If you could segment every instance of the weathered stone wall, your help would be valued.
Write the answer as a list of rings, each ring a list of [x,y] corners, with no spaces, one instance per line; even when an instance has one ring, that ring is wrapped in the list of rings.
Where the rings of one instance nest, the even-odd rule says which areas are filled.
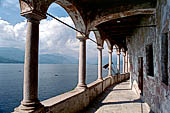
[[[41,102],[44,106],[45,107],[45,111],[43,112],[50,113],[75,113],[80,111],[84,109],[83,108],[87,107],[89,103],[105,90],[105,89],[114,84],[116,84],[122,81],[129,79],[129,73],[126,74],[116,75],[112,77],[110,76],[107,77],[100,81],[96,81],[88,85],[88,88],[86,90],[76,89],[74,90],[63,94],[49,99],[42,102]],[[36,113],[38,113],[37,111]]]
[[[144,77],[143,82],[143,97],[142,95],[143,100],[149,104],[152,110],[156,113],[170,113],[170,61],[170,27],[169,23],[170,19],[169,20],[170,14],[170,1],[162,0],[158,0],[157,6],[156,13],[155,15],[150,15],[150,17],[146,17],[142,19],[141,25],[146,26],[152,25],[156,24],[156,27],[143,27],[136,29],[133,36],[127,41],[128,45],[128,51],[129,55],[131,80],[132,89],[138,94],[140,94],[140,91],[138,85],[138,77],[139,73],[138,66],[138,57],[143,57],[143,73]],[[161,59],[161,48],[162,50],[161,41],[162,33],[168,33],[168,61],[168,80],[169,84],[168,86],[163,83],[162,80]],[[151,44],[152,42],[153,48],[153,54],[154,72],[154,76],[148,76],[146,72],[146,66],[147,68],[146,59],[146,45]]]

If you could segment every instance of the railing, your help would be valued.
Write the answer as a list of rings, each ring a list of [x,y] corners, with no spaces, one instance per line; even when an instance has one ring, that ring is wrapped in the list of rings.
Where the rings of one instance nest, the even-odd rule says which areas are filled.
[[[108,87],[123,81],[129,79],[130,75],[131,74],[127,73],[125,74],[121,74],[107,77],[102,80],[93,82],[94,83],[89,84],[87,89],[75,89],[69,92],[63,94],[46,100],[41,102],[44,105],[45,109],[44,109],[46,113],[75,113],[80,111],[86,107],[87,107],[89,103],[105,90]]]

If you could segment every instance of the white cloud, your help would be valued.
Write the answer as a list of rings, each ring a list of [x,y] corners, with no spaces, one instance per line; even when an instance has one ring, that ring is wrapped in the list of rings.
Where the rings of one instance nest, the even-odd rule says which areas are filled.
[[[40,34],[40,39],[39,43],[40,45],[40,51],[42,54],[49,53],[55,53],[67,55],[69,56],[73,56],[78,58],[79,48],[79,41],[80,40],[76,39],[76,32],[73,30],[53,19],[49,20],[45,19],[47,20],[42,20],[40,24],[40,31],[39,36]],[[13,47],[23,49],[25,48],[26,32],[26,20],[23,22],[17,23],[16,25],[12,25],[6,21],[0,19],[0,47]],[[97,45],[93,42],[89,40],[87,40],[87,57],[97,57]],[[59,19],[74,27],[74,25],[70,17],[60,17]],[[108,55],[108,53],[106,49],[107,47],[106,43],[104,46],[103,55]],[[96,41],[94,33],[90,33],[90,38],[91,38]]]
[[[75,56],[73,55],[78,54],[78,50],[79,46],[78,45],[79,43],[77,39],[76,38],[76,32],[64,25],[57,21],[53,19],[51,20],[43,20],[40,25],[40,49],[45,53],[58,53],[68,55],[70,55]],[[70,17],[60,17],[59,19],[74,27],[74,25]]]
[[[26,22],[22,22],[17,24],[14,26],[10,24],[6,21],[0,19],[0,46],[3,47],[11,47],[22,48],[22,49],[24,48],[25,38],[25,32],[26,32],[25,30]]]
[[[45,20],[41,21],[40,26],[40,49],[41,53],[57,53],[74,56],[78,56],[79,45],[79,41],[76,38],[76,32],[64,25],[53,19],[51,20]],[[6,21],[0,19],[0,47],[14,47],[22,49],[25,47],[26,31],[26,21],[18,23],[19,24],[13,25],[12,25]],[[74,27],[74,25],[70,17],[62,17],[59,19]]]
[[[97,47],[96,43],[95,43],[96,41],[96,40],[94,32],[90,32],[89,37],[89,38],[91,38],[87,40],[87,57],[97,57],[97,53],[98,55],[97,51]],[[94,40],[95,42],[93,42],[93,41],[90,40],[91,39]]]

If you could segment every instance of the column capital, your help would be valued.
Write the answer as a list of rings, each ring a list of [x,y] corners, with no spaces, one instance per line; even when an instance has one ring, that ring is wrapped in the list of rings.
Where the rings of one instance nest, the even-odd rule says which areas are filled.
[[[120,55],[121,53],[118,49],[116,52],[117,55]]]
[[[124,58],[126,56],[126,52],[123,52],[122,56],[123,54]]]
[[[40,21],[40,20],[45,19],[46,19],[47,16],[46,15],[41,13],[42,12],[34,11],[30,10],[32,11],[22,12],[20,13],[22,17],[23,16],[27,18],[33,18]]]
[[[110,49],[109,48],[108,52],[111,53],[114,51]]]
[[[97,46],[97,49],[100,50],[105,49],[103,47],[99,46]]]
[[[34,18],[27,18],[27,22],[36,23],[36,24],[40,24],[40,20],[38,20]]]
[[[86,41],[87,39],[85,37],[81,38],[82,37],[77,37],[78,40],[82,41]]]
[[[83,41],[84,39],[84,41],[88,39],[85,35],[85,34],[78,32],[76,34],[76,38],[80,40],[81,41]]]

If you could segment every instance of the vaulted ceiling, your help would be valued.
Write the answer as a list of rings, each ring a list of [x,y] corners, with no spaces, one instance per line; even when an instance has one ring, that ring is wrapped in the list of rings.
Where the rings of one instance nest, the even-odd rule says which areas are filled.
[[[29,16],[28,12],[29,13],[33,13],[33,17],[36,12],[41,18],[45,18],[46,16],[45,14],[47,10],[51,3],[55,2],[62,6],[71,16],[74,22],[76,27],[79,27],[80,30],[85,30],[82,32],[87,32],[86,30],[90,31],[97,30],[101,35],[101,39],[108,39],[112,43],[111,45],[117,44],[118,46],[126,48],[126,37],[128,37],[132,35],[136,28],[137,28],[141,27],[140,23],[141,19],[147,15],[154,15],[156,11],[155,10],[157,0],[20,0],[21,8],[21,14],[24,16]],[[92,29],[95,28],[97,29]]]
[[[79,10],[83,17],[86,23],[91,23],[92,27],[95,26],[100,33],[102,38],[105,39],[107,38],[111,41],[112,45],[116,44],[120,47],[126,48],[126,37],[130,37],[137,28],[141,27],[140,22],[142,18],[146,17],[146,15],[151,15],[155,14],[155,10],[154,9],[156,6],[156,0],[70,0]],[[97,29],[91,29],[92,31],[94,30],[95,31]]]

